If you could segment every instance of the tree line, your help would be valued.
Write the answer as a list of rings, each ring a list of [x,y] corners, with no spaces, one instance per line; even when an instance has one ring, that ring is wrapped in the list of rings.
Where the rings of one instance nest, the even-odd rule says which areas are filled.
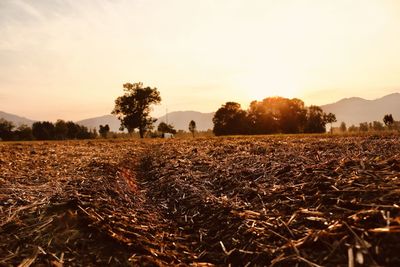
[[[321,133],[326,132],[326,124],[336,122],[336,117],[333,113],[326,114],[320,107],[316,106],[305,107],[304,102],[299,99],[289,99],[281,97],[270,97],[260,101],[253,101],[248,110],[242,110],[240,104],[233,102],[228,102],[218,109],[213,118],[214,125],[213,130],[215,135],[263,134],[287,133],[291,134],[298,133]],[[127,129],[129,133],[134,132],[137,128],[142,139],[147,131],[148,132],[152,130],[153,125],[156,120],[150,116],[151,105],[161,103],[161,97],[157,88],[146,87],[141,82],[137,83],[125,83],[123,86],[125,94],[119,97],[115,101],[115,106],[112,114],[116,115],[121,122],[121,130]],[[160,123],[157,130],[162,133],[175,133],[174,127],[166,123]],[[194,134],[195,128],[195,124],[191,123],[189,130]]]
[[[339,127],[335,128],[335,131],[344,133],[345,132],[375,132],[391,130],[395,130],[400,131],[400,121],[395,121],[392,115],[393,114],[386,114],[383,118],[383,123],[379,121],[366,122],[362,122],[357,125],[357,126],[353,124],[350,126],[348,128],[345,122],[341,122]]]
[[[58,120],[54,123],[47,121],[41,121],[33,123],[32,128],[26,125],[22,125],[17,127],[11,122],[4,119],[0,119],[0,136],[1,140],[9,141],[32,140],[57,140],[80,139],[92,139],[98,136],[96,129],[90,130],[84,126],[75,123],[71,121]]]
[[[227,102],[216,112],[213,118],[214,127],[213,131],[216,136],[225,135],[262,134],[273,134],[282,133],[286,134],[307,133],[322,133],[326,132],[326,124],[336,122],[336,116],[331,113],[327,114],[319,107],[314,105],[306,107],[303,101],[296,98],[290,99],[282,97],[269,97],[259,101],[253,101],[247,110],[243,110],[240,104],[233,102]]]

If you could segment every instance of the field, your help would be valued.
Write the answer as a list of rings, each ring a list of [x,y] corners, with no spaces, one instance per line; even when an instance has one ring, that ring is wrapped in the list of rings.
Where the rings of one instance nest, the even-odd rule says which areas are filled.
[[[174,265],[211,266],[215,265],[252,266],[400,266],[400,144],[398,135],[376,136],[320,136],[298,136],[242,137],[175,140],[87,141],[0,143],[0,266],[126,266],[157,266]]]

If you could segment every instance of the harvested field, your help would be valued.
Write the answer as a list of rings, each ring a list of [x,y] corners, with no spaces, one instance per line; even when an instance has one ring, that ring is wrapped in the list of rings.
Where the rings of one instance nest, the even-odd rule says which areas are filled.
[[[398,135],[389,136],[339,137],[322,136],[242,137],[184,140],[106,141],[7,143],[0,143],[0,266],[34,265],[71,266],[130,266],[154,266],[177,265],[210,266],[214,265],[255,266],[400,266],[400,144]]]

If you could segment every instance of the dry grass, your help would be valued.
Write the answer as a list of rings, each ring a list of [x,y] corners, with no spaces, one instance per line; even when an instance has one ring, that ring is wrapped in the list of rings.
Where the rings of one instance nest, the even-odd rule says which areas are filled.
[[[348,266],[367,265],[398,266],[400,262],[398,254],[400,237],[400,143],[397,135],[380,136],[285,136],[216,138],[191,140],[103,141],[6,143],[0,144],[0,266],[41,264],[57,266],[92,265],[204,265],[293,266]]]

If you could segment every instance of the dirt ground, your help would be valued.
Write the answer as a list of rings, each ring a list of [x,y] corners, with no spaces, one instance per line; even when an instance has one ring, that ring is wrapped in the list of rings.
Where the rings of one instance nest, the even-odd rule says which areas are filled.
[[[327,136],[303,136],[241,137],[175,140],[128,140],[0,143],[0,266],[202,266],[400,266],[400,139],[398,135],[337,137]]]

